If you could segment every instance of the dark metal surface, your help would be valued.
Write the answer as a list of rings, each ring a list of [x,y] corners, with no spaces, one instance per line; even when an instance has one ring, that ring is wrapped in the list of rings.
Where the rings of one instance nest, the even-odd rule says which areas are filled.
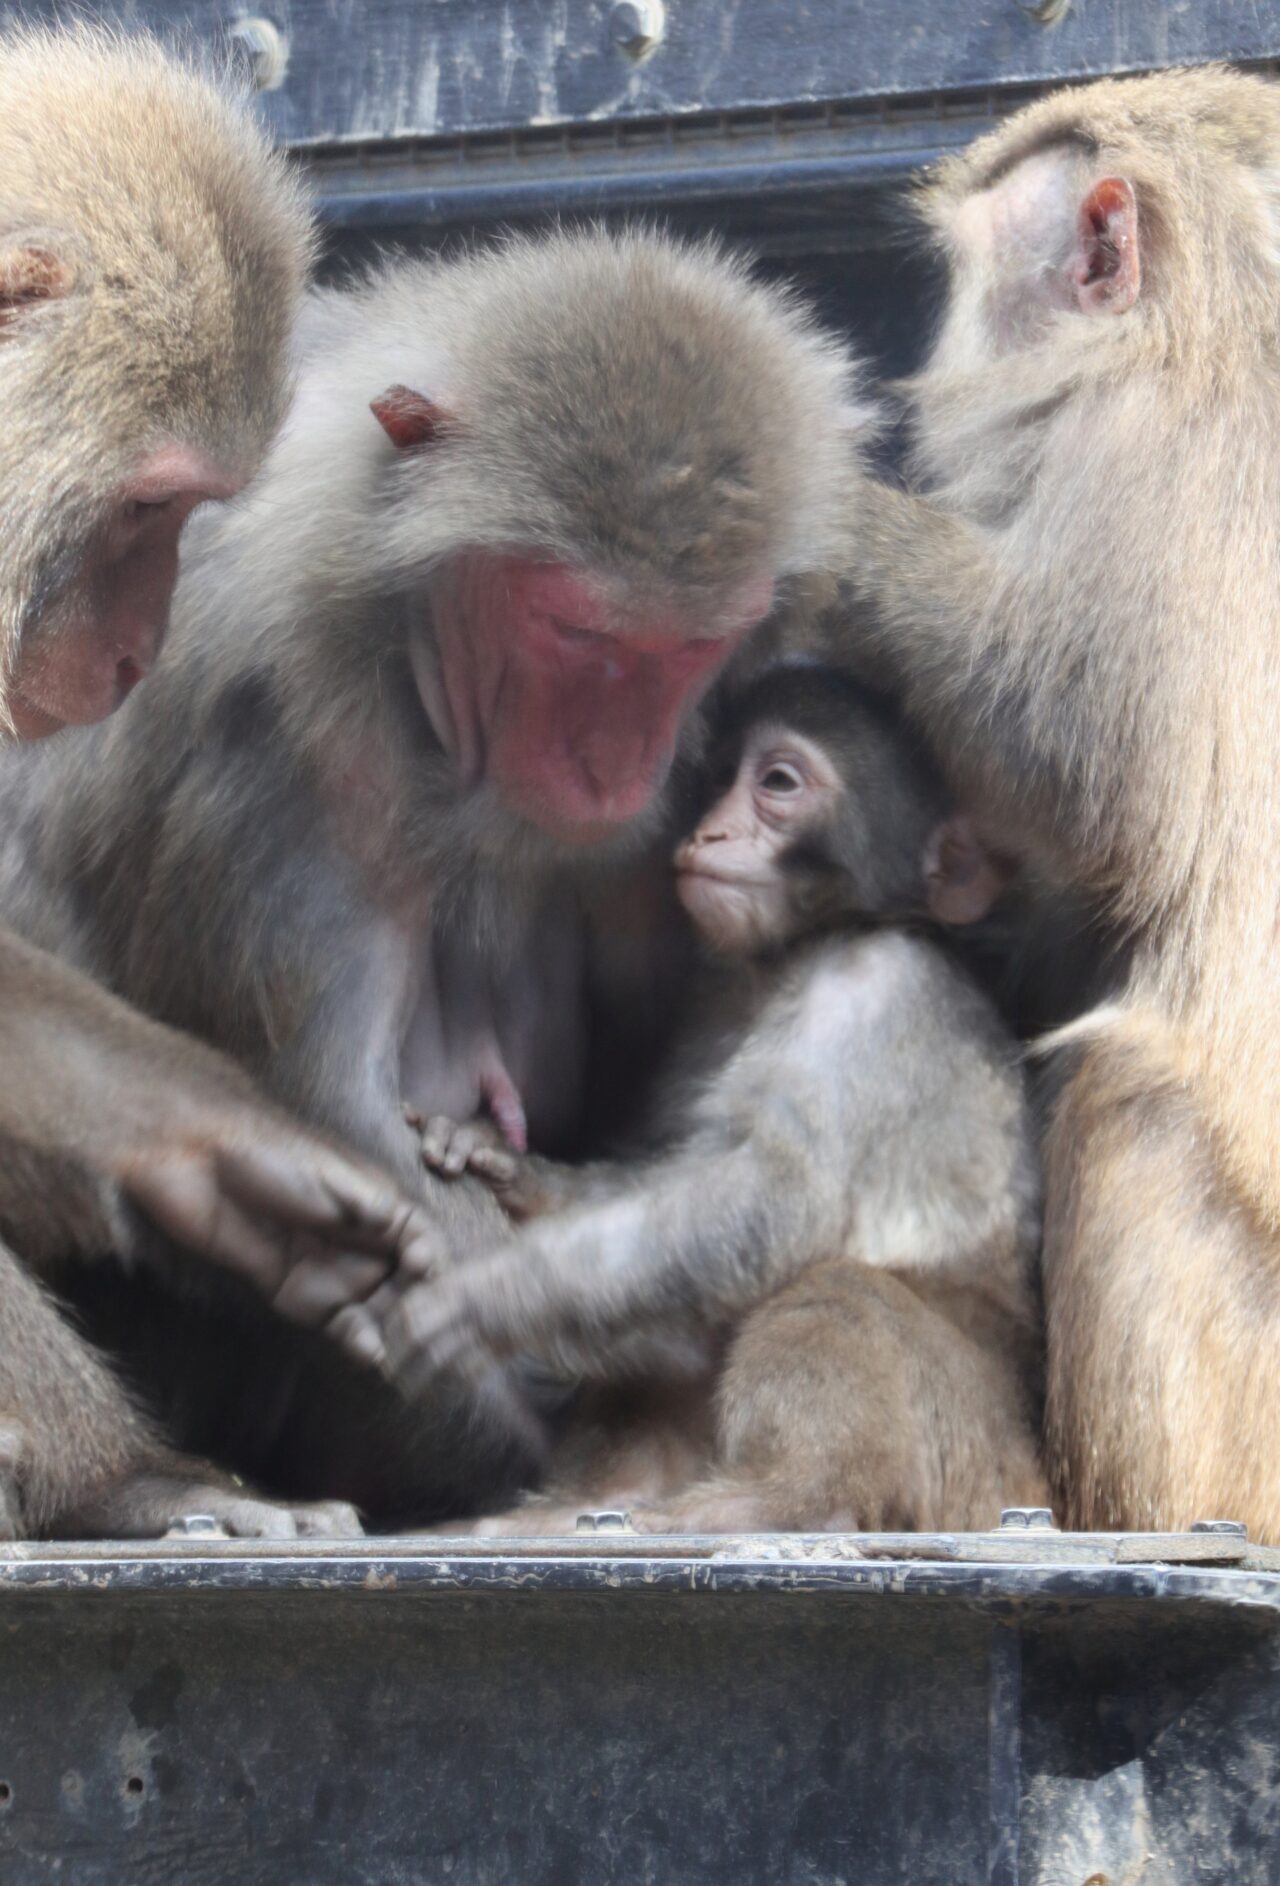
[[[287,41],[288,63],[280,88],[264,96],[264,108],[275,129],[295,144],[447,138],[463,133],[749,110],[1024,84],[1205,59],[1256,60],[1276,55],[1277,29],[1273,6],[1230,0],[1196,0],[1196,5],[1132,0],[1076,0],[1048,27],[1018,0],[705,0],[667,0],[665,32],[649,55],[638,60],[614,34],[612,0],[275,0],[260,8],[208,0],[128,1],[107,11],[214,42],[246,14],[268,18]],[[50,3],[22,10],[53,14]]]
[[[759,235],[783,234],[794,215],[832,227],[849,220],[849,191],[873,188],[969,138],[998,112],[1048,84],[1100,74],[1216,58],[1257,64],[1280,58],[1280,19],[1274,6],[1235,0],[1073,0],[1051,25],[1018,0],[667,0],[664,30],[642,57],[629,47],[610,0],[280,0],[260,10],[228,0],[127,0],[91,10],[237,55],[270,77],[259,101],[264,119],[288,144],[312,156],[326,214],[343,227],[450,230],[478,221],[641,210],[730,216],[753,205]],[[50,17],[66,10],[57,0],[29,0],[0,14]]]
[[[1280,1873],[1280,1557],[1224,1535],[1086,1539],[1021,1532],[975,1536],[669,1541],[601,1534],[523,1545],[423,1539],[264,1547],[182,1541],[163,1547],[13,1547],[0,1550],[0,1879],[8,1886],[113,1886],[125,1879],[163,1886],[621,1886],[729,1882],[738,1886],[1073,1886],[1130,1880],[1149,1886],[1271,1886]]]

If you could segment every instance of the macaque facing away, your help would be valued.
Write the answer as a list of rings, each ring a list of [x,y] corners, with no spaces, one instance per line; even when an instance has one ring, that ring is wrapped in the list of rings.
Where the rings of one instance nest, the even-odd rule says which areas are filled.
[[[900,697],[966,804],[1074,890],[1100,901],[1125,942],[1116,998],[1075,1023],[1045,1154],[1046,1435],[1050,1469],[1068,1523],[1085,1528],[1181,1528],[1212,1514],[1243,1521],[1255,1537],[1280,1542],[1280,450],[1280,87],[1261,78],[1212,69],[1098,83],[1037,102],[940,169],[920,201],[951,275],[938,341],[913,386],[921,495],[863,481],[850,491],[848,575],[859,596],[847,637]]]
[[[479,1172],[521,1228],[493,1256],[409,1292],[390,1324],[389,1365],[404,1375],[482,1352],[525,1355],[601,1382],[653,1377],[648,1394],[611,1403],[632,1434],[575,1423],[542,1498],[482,1524],[487,1532],[568,1530],[582,1505],[625,1502],[647,1530],[965,1528],[994,1524],[1002,1504],[1043,1500],[1035,1441],[1037,1172],[1017,1052],[990,1006],[927,928],[982,918],[1001,885],[1001,873],[950,806],[928,762],[879,702],[835,670],[785,664],[753,680],[732,707],[723,752],[731,783],[675,855],[680,897],[709,953],[704,1001],[660,1086],[648,1156],[575,1169],[515,1152],[485,1123],[429,1122],[425,1144],[439,1170]]]

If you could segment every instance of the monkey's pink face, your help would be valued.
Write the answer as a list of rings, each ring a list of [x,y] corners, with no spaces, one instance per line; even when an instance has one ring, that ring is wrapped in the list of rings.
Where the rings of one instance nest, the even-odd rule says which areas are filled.
[[[595,843],[651,806],[667,778],[685,716],[772,601],[771,579],[750,580],[730,599],[714,624],[694,626],[676,616],[641,616],[585,573],[559,563],[474,551],[459,557],[432,583],[431,600],[437,668],[415,650],[415,670],[428,714],[468,785],[487,781],[509,809],[561,839],[578,844]]]
[[[748,953],[786,940],[794,926],[792,887],[785,869],[786,854],[808,833],[829,820],[842,789],[837,772],[818,746],[794,731],[764,724],[751,729],[732,784],[675,854],[679,898],[707,944],[724,953]]]
[[[79,555],[47,606],[23,626],[21,643],[7,683],[7,704],[19,739],[42,738],[67,725],[95,723],[115,710],[152,665],[162,645],[178,570],[179,536],[189,515],[202,501],[231,496],[242,481],[225,475],[199,454],[176,446],[152,454],[111,501],[105,521]]]

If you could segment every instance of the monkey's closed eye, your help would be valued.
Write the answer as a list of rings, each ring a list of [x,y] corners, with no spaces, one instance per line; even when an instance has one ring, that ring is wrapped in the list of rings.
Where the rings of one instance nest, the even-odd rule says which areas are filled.
[[[169,508],[173,501],[171,496],[152,500],[134,499],[128,500],[122,508],[122,517],[126,523],[135,523],[151,515],[159,514]]]
[[[571,644],[587,646],[605,643],[611,639],[607,634],[569,623],[553,616],[551,620],[552,626],[558,637]]]

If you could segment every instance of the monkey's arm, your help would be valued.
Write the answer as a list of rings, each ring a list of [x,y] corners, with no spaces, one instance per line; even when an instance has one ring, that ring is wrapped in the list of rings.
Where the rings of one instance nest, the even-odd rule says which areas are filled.
[[[496,1254],[404,1294],[386,1320],[386,1365],[393,1376],[414,1385],[479,1352],[532,1355],[573,1371],[592,1373],[606,1367],[612,1346],[639,1323],[696,1333],[720,1324],[796,1272],[815,1252],[838,1241],[843,1229],[838,1193],[805,1181],[802,1137],[789,1122],[779,1135],[757,1120],[750,1136],[716,1150],[696,1147],[640,1169],[620,1169],[614,1193],[527,1224]],[[786,1113],[781,1100],[768,1111]]]
[[[957,786],[998,815],[1003,840],[1029,832],[1065,844],[1100,818],[1092,755],[1117,733],[1097,723],[1102,716],[1124,716],[1128,706],[1122,689],[1112,698],[1082,687],[1074,667],[1045,660],[1039,605],[1030,600],[1036,592],[1011,574],[1030,558],[1053,558],[1052,545],[1020,546],[1017,558],[1002,555],[1001,534],[942,511],[925,497],[868,478],[860,483],[851,510],[845,620],[836,638],[875,682],[900,694],[905,708],[945,753]]]
[[[957,654],[970,651],[999,576],[995,555],[976,527],[935,507],[927,498],[868,477],[859,483],[850,516],[850,563],[846,579],[852,591],[874,602],[876,614],[857,629],[904,684],[931,671],[943,674]]]
[[[140,1016],[85,977],[6,933],[0,932],[0,1135],[25,1153],[7,1167],[0,1203],[10,1230],[21,1237],[26,1213],[37,1227],[48,1202],[35,1194],[43,1175],[75,1169],[87,1200],[97,1188],[100,1207],[83,1214],[84,1230],[74,1242],[79,1255],[101,1255],[103,1226],[121,1226],[121,1193],[171,1238],[214,1263],[237,1272],[294,1321],[333,1326],[351,1346],[362,1348],[361,1303],[394,1266],[417,1276],[431,1270],[439,1244],[424,1218],[376,1168],[351,1157],[263,1101],[245,1075],[220,1055]]]
[[[467,1171],[481,1179],[509,1217],[520,1224],[625,1192],[638,1183],[641,1168],[604,1160],[575,1165],[511,1149],[499,1128],[484,1117],[462,1123],[437,1114],[425,1123],[421,1146],[423,1163],[443,1177],[454,1178]]]

